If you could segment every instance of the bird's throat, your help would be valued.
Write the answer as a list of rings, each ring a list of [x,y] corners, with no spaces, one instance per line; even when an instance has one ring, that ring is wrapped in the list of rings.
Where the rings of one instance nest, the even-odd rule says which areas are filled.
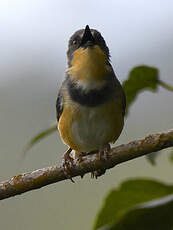
[[[98,45],[94,45],[96,46],[85,48],[80,48],[76,50],[73,54],[72,65],[68,70],[69,75],[74,79],[75,80],[81,80],[86,81],[84,80],[91,81],[96,81],[105,80],[105,78],[109,69],[109,67],[107,64],[107,58],[103,51],[102,51]],[[78,78],[76,79],[73,78]]]

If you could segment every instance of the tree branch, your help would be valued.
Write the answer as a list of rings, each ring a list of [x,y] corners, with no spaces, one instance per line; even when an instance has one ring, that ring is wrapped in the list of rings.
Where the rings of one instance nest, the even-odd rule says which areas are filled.
[[[171,130],[166,132],[155,134],[150,135],[144,138],[145,139],[138,140],[112,148],[110,154],[109,160],[102,159],[104,160],[99,160],[97,154],[89,155],[83,157],[81,163],[74,159],[74,166],[69,166],[72,177],[83,175],[87,173],[92,172],[99,169],[109,169],[123,162],[154,152],[173,146],[173,130]],[[60,166],[55,165],[47,168],[39,169],[33,172],[25,173],[15,176],[8,180],[0,183],[0,200],[14,196],[34,189],[38,189],[49,184],[68,179],[63,169],[62,165]]]

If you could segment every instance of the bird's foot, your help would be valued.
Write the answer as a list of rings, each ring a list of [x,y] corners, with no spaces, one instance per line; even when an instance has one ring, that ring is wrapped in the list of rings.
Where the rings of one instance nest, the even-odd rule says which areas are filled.
[[[91,178],[95,178],[96,179],[104,174],[105,174],[106,170],[107,169],[99,169],[99,170],[91,172]]]
[[[99,150],[99,159],[101,160],[105,159],[108,160],[109,159],[110,149],[111,151],[110,144],[106,144],[104,147]]]
[[[72,150],[70,147],[65,153],[63,157],[63,165],[64,171],[68,179],[69,178],[74,184],[74,180],[72,178],[70,170],[70,166],[74,166],[73,161],[73,159],[70,155],[70,154]]]
[[[104,160],[108,160],[109,159],[110,149],[111,151],[110,144],[106,144],[104,147],[99,150],[98,157],[100,161]],[[91,178],[96,178],[96,179],[104,174],[105,174],[106,170],[107,169],[101,169],[91,172]]]
[[[83,160],[83,156],[89,155],[87,153],[83,152],[79,153],[81,152],[75,152],[75,157],[77,160],[77,161],[79,164],[83,162],[84,158]],[[81,174],[80,176],[82,180],[84,176],[84,175],[85,174]]]

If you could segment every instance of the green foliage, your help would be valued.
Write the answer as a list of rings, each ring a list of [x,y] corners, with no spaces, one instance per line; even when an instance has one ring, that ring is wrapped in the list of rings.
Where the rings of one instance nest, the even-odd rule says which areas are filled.
[[[126,95],[127,104],[126,111],[126,115],[128,112],[129,108],[131,104],[135,101],[138,94],[145,90],[148,90],[156,92],[158,89],[158,82],[159,84],[158,77],[158,71],[156,68],[147,66],[137,66],[131,70],[127,80],[124,81],[122,85]]]
[[[48,127],[50,128],[44,130],[40,132],[31,139],[25,147],[24,150],[23,154],[25,155],[33,146],[49,135],[55,132],[56,130],[57,132],[57,126],[55,125],[51,127]]]
[[[115,223],[105,229],[109,230],[140,230],[151,230],[155,229],[160,230],[172,230],[173,226],[172,209],[173,211],[173,195],[156,201],[159,203],[157,204],[154,203],[155,207],[152,207],[152,202],[147,203],[144,207],[139,207],[126,213],[126,214],[122,220],[121,220],[117,223]]]
[[[153,201],[151,200],[163,198],[173,193],[173,186],[169,186],[152,180],[137,180],[129,180],[121,184],[119,188],[111,191],[105,199],[103,206],[97,216],[95,222],[94,229],[98,229],[105,226],[106,227],[102,229],[113,230],[132,230],[138,229],[142,230],[155,229],[161,229],[165,230],[171,228],[160,228],[164,219],[158,219],[162,217],[169,218],[164,220],[169,226],[173,226],[173,220],[171,220],[169,213],[172,213],[173,207],[173,196],[170,202],[166,203],[166,200],[159,205],[152,208],[145,206],[145,209],[142,203]]]

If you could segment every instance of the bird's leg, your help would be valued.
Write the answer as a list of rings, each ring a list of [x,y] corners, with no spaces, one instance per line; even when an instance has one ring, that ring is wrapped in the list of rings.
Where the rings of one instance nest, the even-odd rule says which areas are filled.
[[[107,161],[109,159],[109,155],[111,148],[110,149],[110,144],[109,143],[105,145],[104,146],[104,147],[99,150],[99,159],[102,160],[103,155]]]
[[[109,159],[109,155],[111,148],[110,149],[110,145],[109,143],[107,144],[100,149],[98,154],[99,160],[103,160],[103,158],[104,156],[107,161]],[[91,178],[95,178],[98,179],[96,178],[102,175],[105,174],[106,170],[105,169],[101,169],[96,171],[91,172]]]
[[[70,155],[70,154],[72,150],[70,147],[65,153],[63,157],[64,160],[63,165],[64,170],[68,178],[74,183],[74,180],[72,178],[69,167],[69,164],[70,162],[73,167],[73,159]]]
[[[64,157],[64,162],[65,164],[69,164],[70,161],[71,165],[73,165],[73,159],[70,155],[70,154],[72,150],[70,147],[64,154],[63,159]]]
[[[86,156],[88,154],[84,152],[79,152],[75,151],[75,160],[76,158],[79,164],[83,161],[83,156]],[[84,174],[79,175],[81,176],[81,180],[82,178],[83,180]]]
[[[77,161],[78,163],[82,162],[83,158],[82,160],[83,154],[83,153],[76,151],[75,150],[74,158],[78,160]]]
[[[89,155],[91,153],[84,152],[80,152],[82,153],[77,152],[77,157],[76,157],[78,162],[81,163],[83,161],[83,157]]]

